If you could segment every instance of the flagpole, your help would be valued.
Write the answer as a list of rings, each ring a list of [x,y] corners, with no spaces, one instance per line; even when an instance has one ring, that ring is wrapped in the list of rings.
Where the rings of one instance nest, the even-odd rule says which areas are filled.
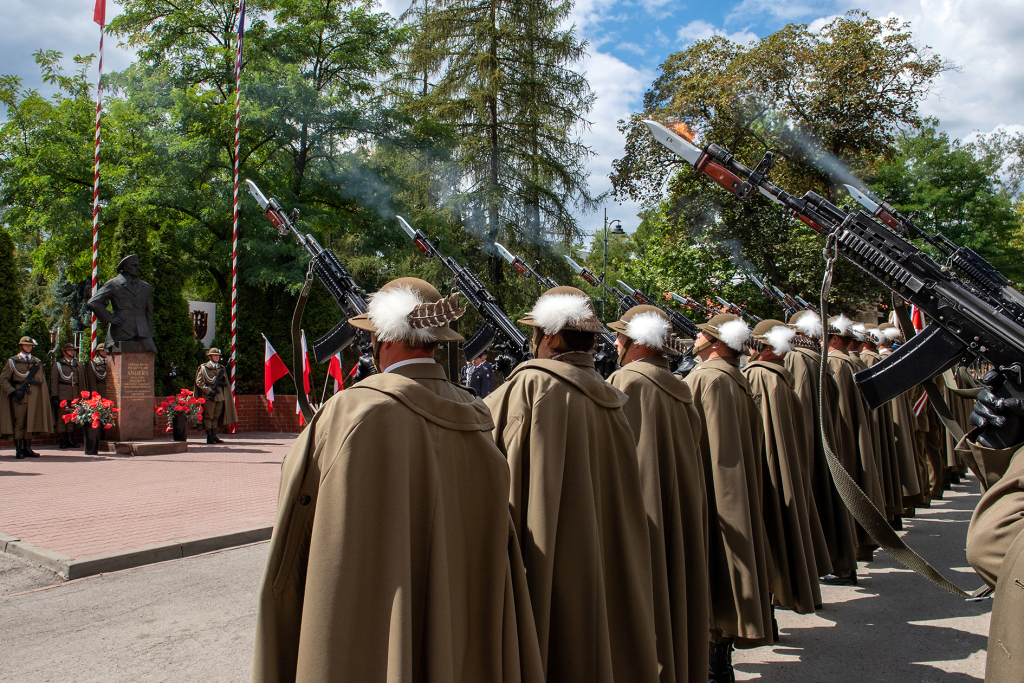
[[[99,20],[101,30],[99,49],[96,106],[95,129],[94,162],[93,212],[92,221],[92,273],[91,292],[92,296],[96,296],[98,289],[98,249],[99,245],[98,230],[100,167],[101,119],[102,100],[101,95],[103,54],[103,44],[105,29],[105,3],[101,12],[94,12],[94,20]],[[95,357],[97,346],[98,320],[96,314],[91,313],[91,322],[90,360]],[[96,3],[98,7],[105,0]]]
[[[245,0],[242,0],[239,11],[235,71],[236,103],[235,114],[234,163],[233,194],[233,225],[232,258],[231,313],[230,387],[232,400],[237,411],[236,378],[237,330],[237,316],[238,312],[237,291],[238,244],[239,232],[239,158],[240,136],[240,75],[242,60],[242,50],[244,31]],[[237,424],[231,426],[232,434],[237,430]]]

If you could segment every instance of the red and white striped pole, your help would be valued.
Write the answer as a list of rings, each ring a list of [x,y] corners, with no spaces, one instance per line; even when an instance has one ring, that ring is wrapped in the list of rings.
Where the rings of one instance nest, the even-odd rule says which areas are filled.
[[[237,413],[236,378],[237,330],[238,305],[237,296],[238,243],[239,233],[239,164],[240,130],[240,76],[242,61],[242,51],[244,32],[245,0],[242,0],[239,11],[235,71],[236,82],[235,87],[236,101],[235,116],[234,163],[233,197],[232,277],[231,296],[231,336],[230,381],[231,396]],[[237,433],[237,422],[230,426],[230,433]]]
[[[105,0],[96,0],[94,11],[94,21],[101,26],[98,66],[95,128],[94,165],[93,209],[92,226],[92,273],[91,292],[94,297],[98,289],[98,250],[99,246],[98,229],[100,166],[101,117],[102,105],[101,95],[103,50],[103,41],[105,29]],[[91,317],[90,359],[95,357],[97,346],[98,321],[94,312]]]

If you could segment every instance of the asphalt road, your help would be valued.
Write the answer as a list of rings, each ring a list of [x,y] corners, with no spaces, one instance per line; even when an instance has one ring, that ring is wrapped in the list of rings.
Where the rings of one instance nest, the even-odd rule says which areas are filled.
[[[0,681],[43,683],[241,682],[249,680],[257,590],[268,544],[261,544],[54,585],[56,578],[48,572],[0,555]],[[881,555],[861,571],[860,587],[824,589],[826,607],[815,616],[779,611],[782,640],[776,647],[736,652],[737,679],[772,683],[894,681],[905,683],[956,683],[983,680],[990,602],[966,603],[940,590]],[[974,479],[908,522],[908,543],[963,587],[972,589],[981,584],[964,559],[964,542],[970,514],[979,497]]]

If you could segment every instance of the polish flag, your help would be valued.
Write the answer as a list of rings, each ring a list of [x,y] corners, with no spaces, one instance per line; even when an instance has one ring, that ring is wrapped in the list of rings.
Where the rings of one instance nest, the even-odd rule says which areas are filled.
[[[921,397],[914,403],[913,410],[916,416],[920,416],[924,409],[928,398],[927,392],[921,394]]]
[[[286,366],[283,361],[274,349],[268,339],[263,334],[265,341],[265,392],[268,404],[268,412],[272,412],[273,408],[274,394],[273,386],[276,381],[286,375],[290,374]]]
[[[334,393],[337,393],[343,389],[344,378],[342,368],[341,354],[340,352],[331,357],[328,369],[329,375],[334,378]]]

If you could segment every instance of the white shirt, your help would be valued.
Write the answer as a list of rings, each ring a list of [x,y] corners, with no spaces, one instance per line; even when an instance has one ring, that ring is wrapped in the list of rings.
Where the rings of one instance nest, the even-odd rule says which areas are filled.
[[[397,362],[384,369],[383,373],[389,373],[401,367],[414,364],[436,364],[436,361],[432,358],[413,358]]]

